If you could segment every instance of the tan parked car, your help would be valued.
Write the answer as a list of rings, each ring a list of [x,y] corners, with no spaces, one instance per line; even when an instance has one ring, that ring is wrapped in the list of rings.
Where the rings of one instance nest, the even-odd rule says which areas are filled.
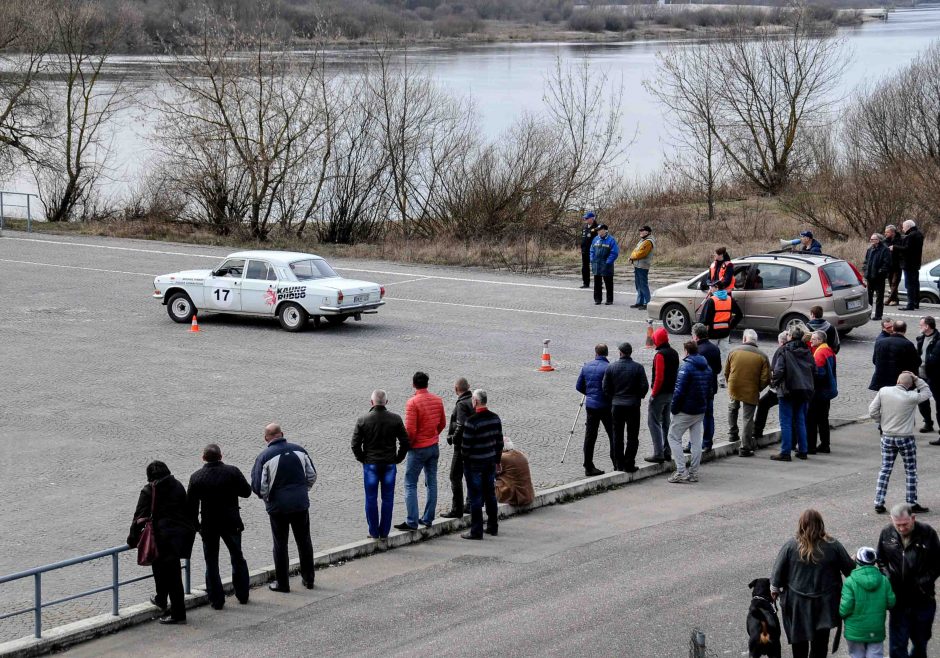
[[[871,313],[863,277],[857,268],[848,261],[825,255],[781,254],[755,255],[733,260],[735,281],[733,295],[745,316],[737,329],[751,328],[760,331],[779,332],[791,324],[809,319],[811,307],[818,305],[823,308],[824,316],[842,335],[869,322]],[[689,280],[656,289],[647,307],[649,317],[660,320],[669,333],[676,334],[689,334],[693,323],[697,321],[706,293],[704,289],[707,271]]]

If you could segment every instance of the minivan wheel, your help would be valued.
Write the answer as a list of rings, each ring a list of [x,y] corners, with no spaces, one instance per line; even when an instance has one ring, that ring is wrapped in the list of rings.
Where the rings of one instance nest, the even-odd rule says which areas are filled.
[[[919,296],[919,301],[922,303],[928,303],[935,304],[940,303],[940,298],[939,300],[937,296],[930,293],[921,292]]]
[[[789,331],[790,328],[799,324],[804,324],[805,326],[808,322],[808,318],[800,314],[787,314],[782,320],[780,326],[780,331]]]
[[[687,311],[683,306],[674,303],[666,305],[661,314],[661,320],[668,333],[676,335],[687,334],[691,333],[691,323],[689,315]]]

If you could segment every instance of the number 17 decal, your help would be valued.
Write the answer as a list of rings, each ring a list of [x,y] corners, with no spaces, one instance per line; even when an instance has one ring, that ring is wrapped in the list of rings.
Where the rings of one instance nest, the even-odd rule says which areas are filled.
[[[228,301],[229,295],[231,291],[228,289],[215,289],[214,293],[217,301],[224,302]]]

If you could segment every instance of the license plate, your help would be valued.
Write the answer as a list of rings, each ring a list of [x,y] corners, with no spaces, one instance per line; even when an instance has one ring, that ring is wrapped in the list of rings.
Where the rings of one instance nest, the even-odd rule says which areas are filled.
[[[846,305],[847,310],[856,310],[862,308],[863,304],[861,299],[850,299],[852,300],[847,300]]]
[[[356,303],[367,302],[369,298],[369,294],[364,294],[366,295],[357,295],[353,297],[353,302]]]

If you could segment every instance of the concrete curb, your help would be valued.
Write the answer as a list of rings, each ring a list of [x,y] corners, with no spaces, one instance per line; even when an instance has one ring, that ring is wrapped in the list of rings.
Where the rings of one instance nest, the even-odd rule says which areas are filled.
[[[0,644],[0,657],[23,658],[42,655],[155,619],[161,613],[149,602],[122,608],[119,615],[104,614],[44,631],[42,639],[27,637]],[[617,488],[673,471],[675,465],[670,464],[646,464],[634,473],[613,472],[538,491],[532,503],[524,507],[499,504],[499,517],[503,519],[544,507],[562,503]],[[430,527],[411,532],[394,531],[386,540],[361,540],[315,553],[315,566],[319,569],[456,532],[469,526],[469,515],[459,519],[437,519]],[[739,442],[723,442],[714,444],[714,450],[703,458],[703,462],[736,455]],[[250,572],[250,584],[253,589],[274,580],[274,566],[270,566]],[[208,598],[204,591],[194,589],[186,598],[187,609],[208,604]],[[775,430],[765,434],[757,443],[760,449],[779,443],[781,431]],[[870,421],[866,415],[851,419],[833,419],[830,424],[834,428]],[[299,563],[296,559],[289,564],[291,575],[299,574]],[[227,593],[233,593],[231,579],[223,579],[223,585]]]

